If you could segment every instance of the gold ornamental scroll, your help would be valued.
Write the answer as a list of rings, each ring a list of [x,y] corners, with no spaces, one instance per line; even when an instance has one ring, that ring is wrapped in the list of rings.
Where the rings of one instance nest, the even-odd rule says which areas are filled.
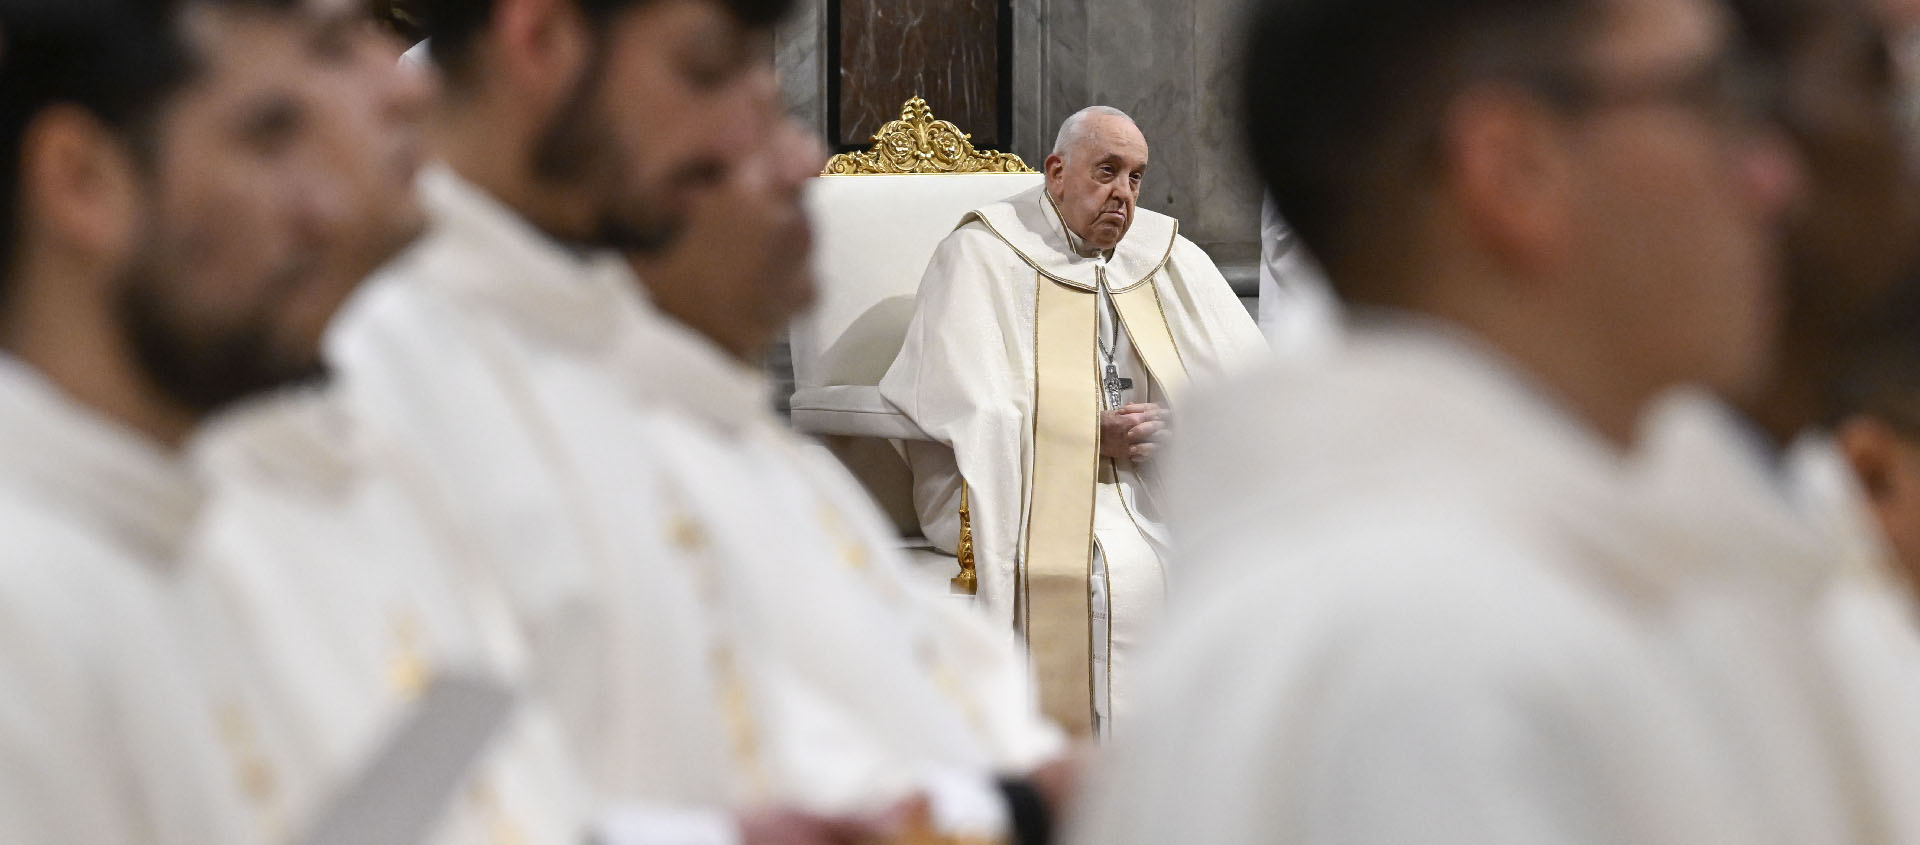
[[[1043,713],[1076,736],[1091,736],[1094,730],[1090,577],[1093,547],[1092,531],[1099,452],[1100,385],[1097,359],[1097,299],[1091,292],[1057,282],[1042,274],[1037,277],[1033,464],[1028,525],[1021,569],[1022,605],[1021,626],[1038,680]]]

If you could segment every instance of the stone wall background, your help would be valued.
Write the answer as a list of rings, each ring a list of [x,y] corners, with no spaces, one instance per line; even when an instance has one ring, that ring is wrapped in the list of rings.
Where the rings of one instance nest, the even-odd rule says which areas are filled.
[[[1260,197],[1238,144],[1236,80],[1240,49],[1237,34],[1253,0],[1013,0],[1014,140],[1011,149],[1037,168],[1044,159],[1060,122],[1082,106],[1109,104],[1133,115],[1149,139],[1153,162],[1142,205],[1181,219],[1184,233],[1210,252],[1230,277],[1243,276],[1257,262]],[[792,114],[824,134],[827,126],[827,0],[800,0],[797,11],[776,33],[776,55]]]

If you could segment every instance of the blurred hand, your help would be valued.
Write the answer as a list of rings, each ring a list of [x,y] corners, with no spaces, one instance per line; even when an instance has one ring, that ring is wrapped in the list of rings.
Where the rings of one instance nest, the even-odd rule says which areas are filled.
[[[877,814],[858,817],[825,817],[787,809],[769,809],[748,814],[738,820],[742,841],[746,845],[884,845],[913,830],[924,829],[928,815],[928,806],[924,798],[912,798]]]
[[[1130,404],[1117,409],[1104,412],[1102,416],[1100,452],[1104,457],[1141,464],[1152,460],[1169,437],[1171,417],[1169,410],[1155,404]]]

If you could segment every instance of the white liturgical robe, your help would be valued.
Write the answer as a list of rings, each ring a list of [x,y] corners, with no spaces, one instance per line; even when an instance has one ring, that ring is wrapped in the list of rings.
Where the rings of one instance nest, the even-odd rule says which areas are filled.
[[[462,565],[461,534],[405,487],[404,456],[379,453],[358,438],[322,394],[305,392],[271,399],[235,413],[201,437],[194,452],[209,491],[203,519],[186,555],[185,592],[204,642],[232,644],[208,653],[229,658],[208,673],[218,689],[256,715],[260,765],[273,782],[272,810],[288,832],[313,830],[406,724],[438,678],[453,675],[487,679],[511,689],[525,681],[526,667],[517,631],[486,571]],[[422,792],[402,799],[443,842],[566,842],[582,835],[588,797],[544,708],[522,706],[505,730],[466,739],[479,763],[443,783],[416,773]]]
[[[0,842],[76,845],[138,842],[165,845],[259,842],[264,832],[242,792],[237,762],[221,735],[220,703],[207,697],[180,635],[169,592],[173,558],[200,505],[200,493],[184,466],[160,447],[71,401],[34,371],[10,359],[0,359],[0,535],[6,538],[0,557],[0,750]]]
[[[1187,492],[1174,519],[1197,574],[1176,603],[1149,671],[1139,730],[1121,738],[1073,838],[1080,843],[1707,843],[1904,841],[1874,836],[1874,783],[1830,695],[1817,647],[1822,567],[1750,554],[1742,561],[1723,555],[1731,521],[1701,522],[1671,497],[1687,489],[1695,502],[1717,501],[1728,491],[1720,424],[1665,426],[1648,454],[1630,454],[1601,441],[1474,340],[1436,325],[1362,327],[1325,366],[1281,365],[1226,387],[1188,423],[1175,490]]]
[[[708,339],[665,316],[652,311],[632,338],[632,360],[653,377],[628,385],[633,400],[655,410],[644,435],[656,454],[654,479],[673,556],[665,562],[699,582],[713,648],[724,649],[717,701],[727,703],[729,686],[739,684],[747,705],[735,714],[729,744],[738,769],[759,782],[755,797],[827,812],[869,809],[926,791],[947,831],[961,834],[998,835],[1004,823],[990,778],[996,773],[1022,774],[1062,753],[1064,738],[1038,714],[1025,662],[1008,635],[908,569],[896,537],[862,489],[821,446],[798,437],[772,411],[771,386],[761,370],[730,358]]]
[[[1020,631],[1034,657],[1048,714],[1078,733],[1094,730],[1096,714],[1124,723],[1125,654],[1158,612],[1166,576],[1158,470],[1099,457],[1099,417],[1103,406],[1151,401],[1178,410],[1187,383],[1211,379],[1266,354],[1252,319],[1203,251],[1181,236],[1172,218],[1140,208],[1123,242],[1107,255],[1082,255],[1042,186],[970,213],[938,247],[923,278],[903,348],[880,385],[884,396],[935,440],[907,445],[921,525],[934,545],[950,552],[958,547],[963,486],[968,503],[981,600],[993,618]],[[1102,653],[1108,658],[1106,684],[1099,685]]]
[[[1755,686],[1766,675],[1749,669],[1744,679],[1719,671],[1702,672],[1702,678],[1744,680],[1746,687],[1728,686],[1727,697],[1747,703],[1727,720],[1748,719],[1745,729],[1771,741],[1750,743],[1750,771],[1790,773],[1763,780],[1769,804],[1787,818],[1774,828],[1787,840],[1920,842],[1920,727],[1911,716],[1920,709],[1920,634],[1911,593],[1894,573],[1888,547],[1845,459],[1830,440],[1818,433],[1805,434],[1777,461],[1751,435],[1710,401],[1687,397],[1666,403],[1651,425],[1648,465],[1658,467],[1655,503],[1689,533],[1695,554],[1717,555],[1721,564],[1768,572],[1777,590],[1747,596],[1751,616],[1716,619],[1718,637],[1775,643],[1774,655],[1802,660],[1799,677],[1781,673],[1773,690]],[[1779,724],[1792,722],[1791,706],[1822,716],[1830,726],[1828,763],[1782,756]]]
[[[1029,766],[1059,750],[1059,738],[1033,715],[1023,667],[1007,643],[906,584],[889,538],[859,491],[816,453],[773,429],[764,388],[653,312],[624,263],[563,248],[449,171],[435,169],[422,183],[436,229],[353,304],[329,338],[337,390],[355,424],[405,458],[503,595],[526,640],[536,696],[549,706],[599,797],[608,803],[723,814],[771,802],[829,812],[877,809],[915,792],[933,792],[942,817],[970,830],[1002,824],[987,776]],[[641,841],[708,842],[658,834],[670,820],[628,816],[608,828]]]

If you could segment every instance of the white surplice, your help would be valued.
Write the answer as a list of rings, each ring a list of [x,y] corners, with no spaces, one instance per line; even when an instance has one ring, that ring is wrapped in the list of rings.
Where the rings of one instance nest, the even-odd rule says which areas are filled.
[[[184,557],[183,592],[205,643],[229,642],[229,649],[208,648],[215,688],[252,714],[261,746],[259,764],[273,776],[272,810],[288,832],[309,831],[340,793],[351,786],[420,703],[436,677],[452,674],[489,679],[513,689],[525,681],[527,671],[518,632],[486,571],[458,565],[467,550],[457,542],[464,533],[448,525],[405,485],[404,456],[385,454],[360,440],[324,394],[302,393],[273,398],[237,412],[202,436],[194,451],[209,494],[200,526]],[[422,819],[441,818],[436,841],[451,843],[494,841],[558,842],[579,838],[590,800],[545,709],[529,702],[497,737],[475,738],[477,763],[444,795],[420,796]]]
[[[1083,843],[1650,843],[1865,842],[1848,788],[1863,778],[1829,702],[1804,687],[1815,673],[1819,567],[1729,565],[1714,545],[1728,536],[1672,512],[1675,483],[1692,479],[1700,499],[1718,498],[1712,473],[1725,471],[1723,438],[1668,436],[1667,443],[1719,444],[1695,464],[1629,455],[1600,440],[1473,339],[1436,325],[1365,326],[1325,365],[1282,364],[1226,387],[1189,418],[1176,487],[1184,566],[1199,572],[1176,599],[1142,699],[1139,731],[1121,738],[1073,838]]]
[[[1010,627],[1015,623],[1034,477],[1037,272],[1095,292],[1111,277],[1119,289],[1150,279],[1181,364],[1194,381],[1205,381],[1264,357],[1265,347],[1251,318],[1202,249],[1178,234],[1177,221],[1141,208],[1126,238],[1109,255],[1085,255],[1049,201],[1043,185],[972,213],[935,251],[918,290],[915,313],[901,351],[881,383],[882,394],[935,440],[906,444],[922,531],[938,549],[954,552],[960,535],[959,507],[963,484],[968,491],[980,599],[991,617]],[[1091,530],[1096,558],[1089,574],[1093,610],[1094,706],[1109,724],[1125,706],[1124,659],[1159,612],[1165,584],[1165,503],[1159,500],[1157,470],[1122,460],[1100,460]],[[1104,369],[1110,350],[1117,374],[1133,381],[1120,400],[1175,406],[1175,399],[1143,367],[1128,331],[1118,330],[1103,296],[1096,349],[1088,349],[1087,366]],[[1108,670],[1107,684],[1098,684],[1100,669]]]
[[[1786,841],[1920,842],[1920,725],[1911,716],[1920,709],[1920,627],[1911,590],[1895,573],[1887,544],[1845,458],[1822,432],[1806,432],[1783,455],[1772,456],[1727,413],[1698,396],[1669,400],[1653,421],[1648,463],[1663,480],[1667,516],[1685,524],[1695,554],[1717,555],[1721,566],[1772,573],[1775,592],[1748,596],[1749,616],[1720,618],[1715,636],[1751,643],[1775,642],[1774,657],[1800,661],[1799,676],[1780,674],[1769,689],[1765,672],[1703,669],[1701,678],[1744,682],[1744,687],[1728,686],[1726,699],[1746,702],[1725,720],[1769,741],[1750,744],[1748,768],[1757,774],[1786,772],[1760,779],[1765,801],[1788,819],[1774,829]],[[1805,759],[1761,757],[1767,748],[1779,753],[1792,706],[1822,716],[1830,731],[1800,753]]]
[[[423,173],[420,189],[434,226],[423,240],[372,280],[336,321],[327,341],[335,398],[357,431],[413,479],[409,486],[457,537],[464,560],[498,585],[525,645],[534,698],[557,717],[570,752],[601,799],[703,811],[741,799],[724,745],[725,722],[716,705],[698,592],[690,578],[658,563],[666,541],[649,515],[660,513],[638,403],[620,386],[646,373],[626,368],[622,353],[642,314],[636,280],[617,257],[580,253],[552,240],[444,166]]]
[[[223,734],[221,703],[210,698],[189,656],[170,595],[173,559],[200,506],[200,491],[181,462],[144,438],[71,401],[36,372],[10,359],[0,359],[0,570],[0,805],[0,842],[85,845],[138,842],[176,845],[261,842],[263,821],[242,792],[240,763]]]
[[[1007,632],[983,621],[972,609],[909,572],[896,537],[859,484],[820,445],[798,437],[772,412],[771,385],[761,370],[730,358],[711,341],[662,314],[651,312],[630,345],[635,368],[652,374],[628,386],[633,399],[655,411],[642,435],[654,453],[663,520],[675,556],[667,563],[703,584],[703,607],[715,617],[715,646],[729,653],[719,690],[738,684],[745,698],[729,740],[738,768],[757,782],[755,799],[833,812],[869,810],[925,791],[949,833],[999,834],[1004,823],[990,780],[994,774],[1023,774],[1063,751],[1063,739],[1036,711],[1025,663]]]
[[[763,386],[653,313],[622,262],[561,247],[448,170],[435,169],[422,182],[436,225],[425,241],[377,278],[336,325],[329,344],[336,393],[354,424],[397,456],[479,566],[497,583],[526,642],[535,696],[555,713],[570,750],[607,806],[683,809],[681,819],[621,811],[603,830],[644,841],[693,841],[666,831],[697,815],[718,816],[767,802],[825,811],[871,810],[920,789],[947,796],[942,809],[958,824],[1000,823],[986,777],[1002,769],[1017,771],[1058,750],[1058,737],[1033,717],[1023,668],[1005,643],[941,602],[909,589],[888,536],[857,487],[820,455],[776,429]]]

